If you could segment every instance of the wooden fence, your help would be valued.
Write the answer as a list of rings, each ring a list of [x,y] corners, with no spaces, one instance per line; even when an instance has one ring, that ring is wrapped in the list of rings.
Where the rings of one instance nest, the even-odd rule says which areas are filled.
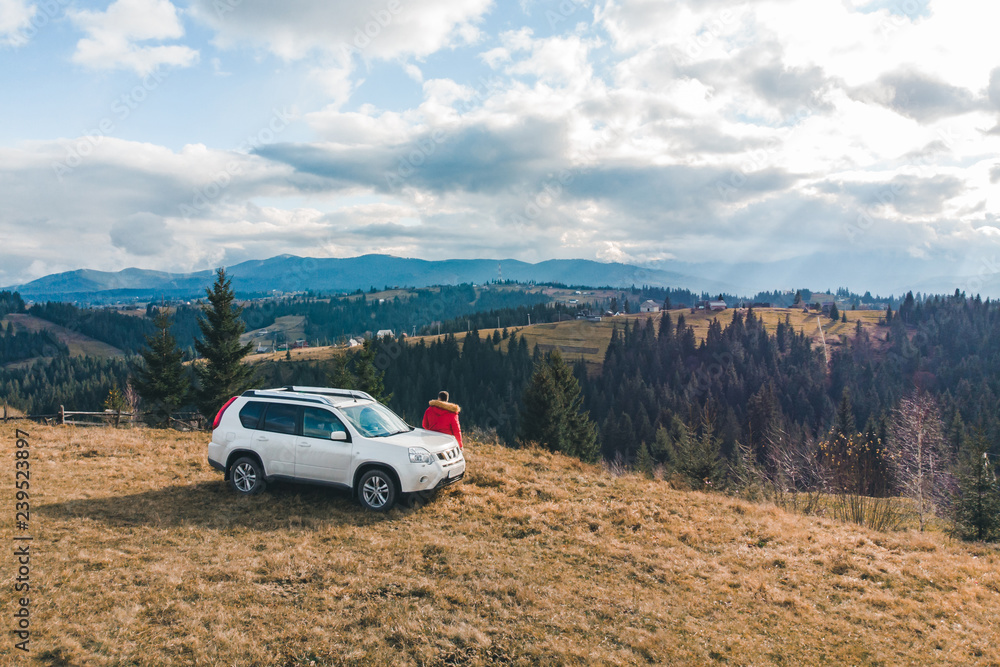
[[[3,423],[16,420],[27,420],[36,421],[40,423],[81,426],[112,426],[116,428],[123,426],[130,426],[136,423],[138,414],[119,410],[91,411],[68,411],[61,405],[58,413],[50,415],[9,415],[8,405],[4,404],[3,409]],[[206,423],[204,416],[199,413],[173,413],[169,417],[170,427],[179,430],[204,430]]]

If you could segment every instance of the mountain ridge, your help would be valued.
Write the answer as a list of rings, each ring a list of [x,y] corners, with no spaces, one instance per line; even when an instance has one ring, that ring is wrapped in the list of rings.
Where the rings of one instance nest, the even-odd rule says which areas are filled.
[[[504,278],[524,282],[555,282],[578,285],[627,287],[633,284],[691,289],[695,291],[732,291],[735,287],[722,282],[659,268],[647,268],[621,263],[605,263],[583,259],[549,259],[534,264],[512,259],[464,259],[430,260],[371,254],[348,258],[311,258],[286,254],[264,259],[249,260],[227,267],[235,291],[245,293],[315,291],[335,292],[389,286],[423,287],[442,284],[485,283],[498,277],[498,264]],[[125,298],[200,297],[213,280],[213,270],[177,273],[131,267],[115,272],[81,269],[53,274],[25,283],[2,288],[17,291],[25,298],[36,300],[72,300]]]

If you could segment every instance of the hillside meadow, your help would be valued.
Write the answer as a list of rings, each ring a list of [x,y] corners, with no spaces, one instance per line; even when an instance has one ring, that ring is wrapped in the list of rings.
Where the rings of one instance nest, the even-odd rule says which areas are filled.
[[[942,533],[879,533],[819,517],[805,517],[723,496],[675,490],[662,481],[620,474],[537,449],[511,450],[485,442],[468,442],[468,478],[425,505],[398,508],[385,515],[366,514],[344,493],[315,487],[277,486],[254,498],[236,498],[206,463],[205,433],[31,426],[32,648],[29,660],[14,652],[9,635],[0,648],[2,664],[73,665],[581,665],[588,664],[775,665],[1000,665],[996,615],[1000,605],[1000,552],[996,547],[956,542]],[[12,518],[14,427],[1,428],[7,462],[4,503]],[[0,566],[4,618],[12,618],[14,565],[10,556]],[[3,521],[3,540],[11,545],[12,520]]]

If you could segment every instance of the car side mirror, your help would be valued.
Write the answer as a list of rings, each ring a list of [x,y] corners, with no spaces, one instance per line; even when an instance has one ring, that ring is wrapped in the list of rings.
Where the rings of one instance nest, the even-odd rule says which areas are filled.
[[[335,431],[330,434],[330,439],[334,441],[347,441],[349,435],[344,431]]]

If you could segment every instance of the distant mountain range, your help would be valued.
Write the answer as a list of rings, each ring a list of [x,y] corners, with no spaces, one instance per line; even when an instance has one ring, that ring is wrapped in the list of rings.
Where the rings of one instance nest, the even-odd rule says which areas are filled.
[[[578,259],[567,260],[555,259],[533,264],[515,260],[450,260],[434,261],[372,254],[351,258],[307,258],[283,255],[264,260],[251,260],[226,268],[236,293],[292,292],[310,290],[325,292],[349,291],[390,286],[421,287],[444,284],[485,283],[498,278],[498,264],[504,279],[543,283],[555,282],[574,285],[625,287],[647,285],[690,289],[694,291],[736,292],[734,285],[667,270]],[[81,301],[102,302],[128,299],[199,298],[214,279],[214,271],[207,270],[191,273],[173,273],[129,268],[115,273],[84,269],[49,275],[27,283],[3,288],[18,291],[27,300]]]

